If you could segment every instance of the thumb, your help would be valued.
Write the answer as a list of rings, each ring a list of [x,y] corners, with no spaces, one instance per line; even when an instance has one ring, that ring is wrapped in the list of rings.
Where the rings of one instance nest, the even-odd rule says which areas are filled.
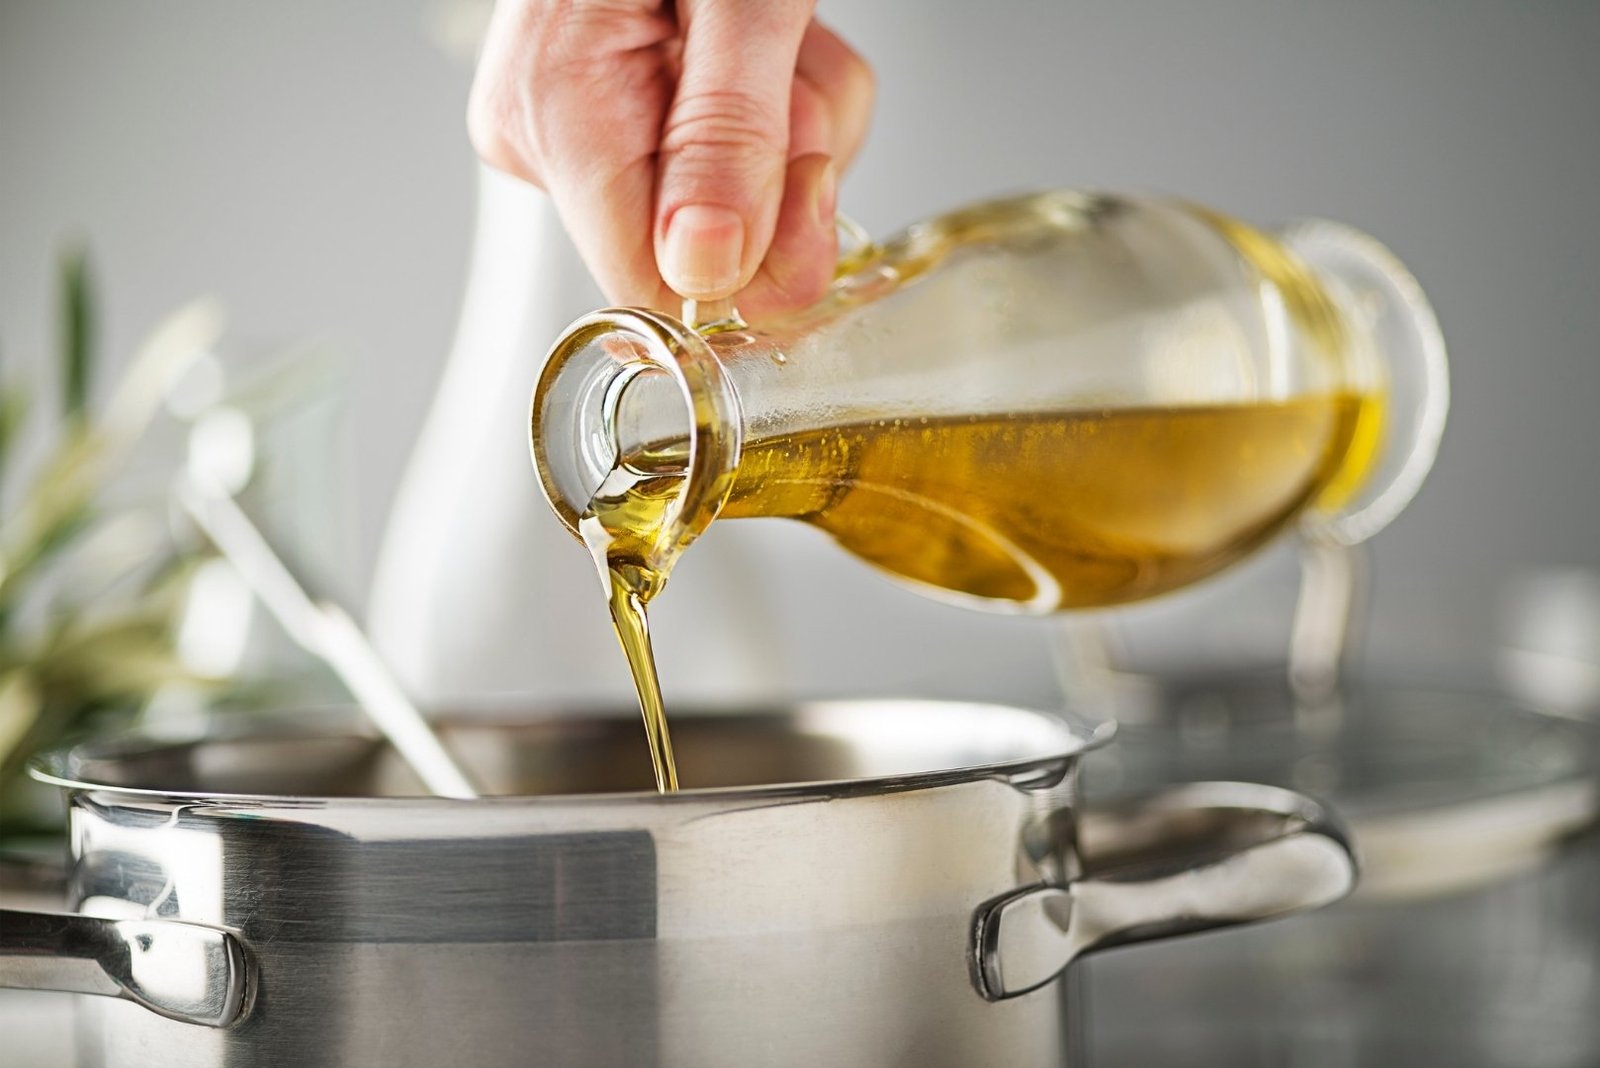
[[[684,297],[707,301],[731,296],[750,282],[771,244],[784,187],[789,136],[788,119],[798,50],[813,3],[787,0],[761,4],[731,4],[714,0],[683,0],[677,5],[683,40],[681,73],[662,133],[656,191],[655,244],[658,269],[668,286]]]

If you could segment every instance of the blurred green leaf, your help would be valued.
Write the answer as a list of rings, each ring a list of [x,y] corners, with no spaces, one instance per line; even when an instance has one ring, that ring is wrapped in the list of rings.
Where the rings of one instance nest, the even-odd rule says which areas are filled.
[[[60,609],[66,611],[92,611],[96,605],[125,602],[129,598],[144,599],[153,595],[154,586],[181,554],[171,541],[164,501],[157,505],[107,509],[98,507],[88,528],[69,546],[70,560],[62,563],[71,569],[71,589],[60,591]]]
[[[89,275],[87,253],[83,245],[72,245],[63,253],[60,269],[60,354],[62,369],[63,413],[69,421],[81,422],[85,419],[95,346],[95,325],[92,287]]]
[[[17,587],[79,534],[93,517],[95,494],[145,429],[158,409],[165,385],[184,365],[215,344],[222,328],[222,313],[215,301],[193,302],[164,320],[141,346],[108,403],[104,417],[91,430],[87,420],[73,420],[62,443],[40,471],[19,505],[0,521],[0,618],[15,603]]]
[[[200,298],[166,317],[146,338],[134,355],[98,421],[99,430],[116,451],[132,443],[145,429],[160,407],[170,385],[199,357],[214,348],[222,334],[225,318],[220,302]]]
[[[0,473],[2,473],[10,447],[16,436],[25,423],[28,411],[28,398],[25,392],[20,388],[0,383]]]
[[[162,321],[141,346],[95,413],[90,410],[91,383],[97,371],[96,300],[88,257],[80,246],[62,252],[58,282],[60,401],[64,417],[49,451],[0,510],[0,811],[14,821],[16,789],[30,754],[87,731],[124,727],[156,694],[189,691],[208,701],[222,698],[249,705],[229,680],[197,676],[178,652],[176,634],[196,569],[206,556],[192,542],[174,542],[164,510],[131,503],[105,492],[163,409],[171,387],[193,361],[213,348],[222,332],[222,313],[215,302],[196,301]],[[14,480],[18,430],[39,396],[0,376],[0,470],[10,459]],[[15,835],[14,822],[0,832]]]
[[[143,610],[94,622],[78,620],[60,632],[42,652],[34,669],[46,694],[69,691],[77,701],[111,701],[140,698],[173,681],[202,685],[211,681],[186,668],[173,646],[169,612]]]
[[[38,691],[26,669],[17,668],[0,675],[0,766],[10,763],[14,754],[21,752],[23,742],[29,735],[37,721],[41,709]]]
[[[5,567],[0,573],[0,620],[14,608],[25,584],[55,555],[67,547],[92,519],[101,445],[97,438],[78,429],[69,430],[69,440],[44,465],[17,506],[0,523],[0,555]]]
[[[0,382],[0,505],[4,504],[4,488],[6,484],[6,467],[12,444],[26,422],[28,411],[28,396],[23,389]],[[4,561],[0,558],[0,572],[4,571]]]

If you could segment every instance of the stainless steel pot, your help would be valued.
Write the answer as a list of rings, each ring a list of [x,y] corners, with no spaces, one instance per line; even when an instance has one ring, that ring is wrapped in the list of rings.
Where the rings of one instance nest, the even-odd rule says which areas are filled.
[[[1355,869],[1343,831],[1323,807],[1290,790],[1231,783],[1190,784],[1109,813],[1078,809],[1078,758],[1110,734],[1016,708],[909,701],[816,703],[754,714],[674,712],[684,781],[707,786],[664,798],[650,793],[633,714],[455,725],[446,741],[497,795],[476,802],[428,798],[380,741],[302,722],[180,745],[139,738],[77,749],[48,759],[40,772],[70,795],[73,916],[0,915],[0,983],[114,996],[81,999],[79,1059],[93,1065],[687,1065],[1059,1065],[1074,1031],[1045,986],[1087,950],[1283,915],[1334,901],[1351,889]],[[1118,874],[1083,878],[1079,836],[1118,843]]]

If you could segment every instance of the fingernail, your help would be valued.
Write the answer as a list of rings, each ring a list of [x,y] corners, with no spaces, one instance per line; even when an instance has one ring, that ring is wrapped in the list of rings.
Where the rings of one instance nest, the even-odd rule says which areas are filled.
[[[817,223],[830,229],[834,226],[837,207],[837,169],[831,159],[822,170],[817,179],[816,200],[815,209]]]
[[[738,284],[744,237],[743,222],[737,213],[725,207],[692,204],[679,207],[669,221],[663,245],[660,266],[663,278],[672,289],[683,296],[701,299],[713,299],[730,295]]]

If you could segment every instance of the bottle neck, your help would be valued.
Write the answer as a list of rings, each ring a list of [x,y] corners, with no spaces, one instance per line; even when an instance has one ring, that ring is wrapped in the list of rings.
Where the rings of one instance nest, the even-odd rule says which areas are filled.
[[[574,534],[596,493],[621,470],[665,476],[657,485],[671,486],[655,525],[653,552],[663,570],[714,520],[728,496],[739,461],[743,425],[736,391],[723,365],[703,337],[672,317],[638,309],[606,309],[578,319],[557,341],[546,362],[531,404],[532,454],[548,501]]]

